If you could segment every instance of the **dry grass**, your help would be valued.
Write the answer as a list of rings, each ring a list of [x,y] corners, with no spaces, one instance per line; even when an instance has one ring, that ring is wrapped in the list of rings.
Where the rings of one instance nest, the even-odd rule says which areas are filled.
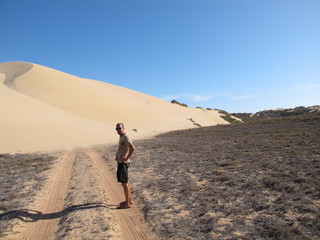
[[[145,218],[152,228],[164,239],[320,239],[320,233],[320,118],[319,114],[308,114],[302,116],[298,116],[223,126],[208,127],[182,131],[171,132],[152,139],[134,142],[137,150],[134,156],[130,174],[134,197],[139,199],[142,205]],[[116,150],[116,146],[103,150],[108,163],[114,166],[114,154]]]
[[[4,235],[12,226],[10,221],[6,221],[9,216],[10,218],[10,212],[21,208],[25,208],[29,203],[33,201],[37,191],[39,191],[44,182],[45,176],[43,173],[51,167],[55,158],[51,155],[47,154],[33,153],[31,154],[14,154],[16,155],[4,154],[0,154],[0,190],[1,193],[0,198],[0,237]]]

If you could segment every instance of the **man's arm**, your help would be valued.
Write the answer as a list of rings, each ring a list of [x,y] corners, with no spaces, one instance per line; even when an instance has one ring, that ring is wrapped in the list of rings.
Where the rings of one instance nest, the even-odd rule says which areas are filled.
[[[135,150],[135,148],[133,144],[131,142],[129,145],[129,152],[127,156],[128,157],[122,157],[122,159],[123,161],[127,161],[132,155]]]

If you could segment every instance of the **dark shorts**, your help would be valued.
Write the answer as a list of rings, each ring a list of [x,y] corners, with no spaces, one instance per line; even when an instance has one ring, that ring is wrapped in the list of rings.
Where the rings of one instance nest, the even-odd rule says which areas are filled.
[[[128,169],[130,165],[130,163],[118,163],[117,172],[117,178],[118,182],[124,183],[128,183]]]

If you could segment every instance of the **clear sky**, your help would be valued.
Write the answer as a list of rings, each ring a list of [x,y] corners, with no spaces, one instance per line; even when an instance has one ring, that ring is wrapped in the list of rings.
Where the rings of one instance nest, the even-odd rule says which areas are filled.
[[[0,62],[23,61],[39,64],[77,76],[102,81],[121,86],[170,101],[174,99],[191,107],[222,109],[232,113],[237,112],[254,112],[269,109],[316,105],[320,105],[320,0],[46,0],[0,0]]]

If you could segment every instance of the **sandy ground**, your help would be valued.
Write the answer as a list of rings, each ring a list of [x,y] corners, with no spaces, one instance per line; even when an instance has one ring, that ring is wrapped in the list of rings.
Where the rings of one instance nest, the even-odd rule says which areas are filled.
[[[125,124],[132,139],[139,139],[152,136],[159,133],[179,129],[194,128],[196,123],[205,126],[228,123],[220,117],[220,113],[215,110],[196,109],[183,107],[139,92],[103,82],[81,78],[46,67],[35,64],[22,62],[12,62],[10,63],[0,63],[0,107],[1,111],[0,126],[1,135],[0,144],[0,153],[32,152],[37,151],[50,151],[60,149],[73,148],[77,146],[89,146],[93,144],[105,144],[116,143],[117,136],[114,130],[115,123],[121,122]]]
[[[140,213],[138,203],[134,201],[133,208],[122,210],[116,209],[119,203],[123,201],[123,194],[122,187],[116,181],[114,173],[111,173],[101,156],[95,150],[88,148],[83,148],[70,151],[64,152],[50,172],[47,180],[43,188],[37,195],[33,205],[28,207],[28,209],[21,209],[17,217],[13,220],[15,225],[11,234],[3,238],[12,240],[27,239],[122,239],[130,240],[139,239],[143,240],[150,239],[157,239],[156,235],[149,231]]]

